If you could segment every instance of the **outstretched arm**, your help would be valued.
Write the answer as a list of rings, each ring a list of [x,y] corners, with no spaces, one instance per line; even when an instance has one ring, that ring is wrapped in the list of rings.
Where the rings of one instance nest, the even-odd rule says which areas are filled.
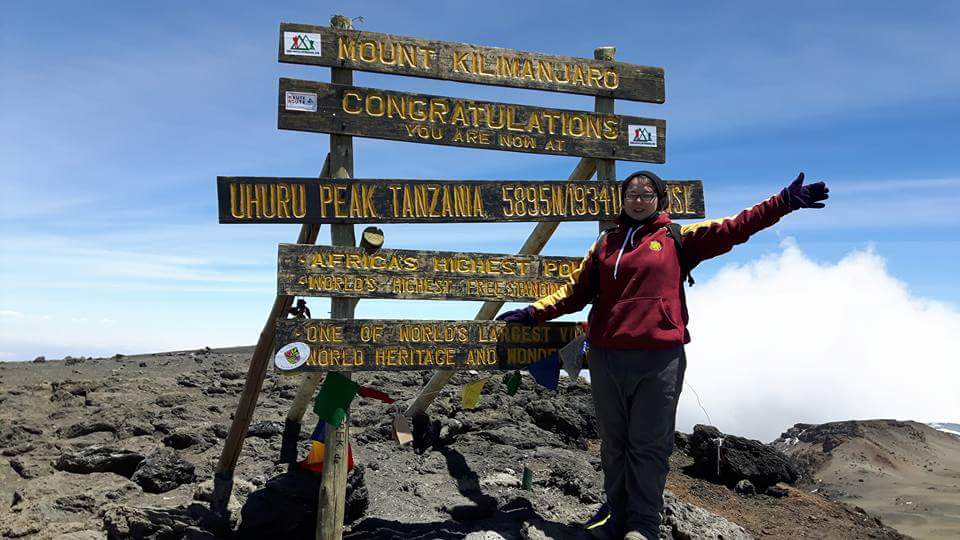
[[[567,281],[562,287],[552,294],[540,299],[527,307],[502,313],[497,319],[513,323],[530,324],[552,320],[565,314],[577,312],[587,305],[593,298],[595,294],[590,277],[590,268],[593,263],[592,253],[597,247],[596,241],[591,247],[576,269],[568,276]]]
[[[754,234],[774,224],[791,211],[801,208],[822,208],[826,206],[821,202],[829,197],[829,191],[824,182],[803,185],[804,174],[800,173],[798,177],[778,194],[733,216],[686,225],[681,228],[683,251],[688,264],[691,268],[700,262],[730,251],[734,246],[745,242]]]

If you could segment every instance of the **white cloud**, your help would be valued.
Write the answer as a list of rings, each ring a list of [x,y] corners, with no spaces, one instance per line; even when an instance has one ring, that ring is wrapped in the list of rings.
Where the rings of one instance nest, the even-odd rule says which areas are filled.
[[[923,421],[960,417],[960,363],[956,362],[960,344],[960,313],[956,306],[913,296],[907,286],[887,273],[884,260],[870,249],[852,252],[835,264],[819,263],[807,257],[792,240],[786,240],[781,252],[741,266],[725,266],[716,276],[688,290],[693,342],[688,347],[687,382],[695,388],[714,423],[723,431],[769,441],[796,422],[819,423],[846,419],[895,418]],[[689,431],[694,423],[707,423],[692,392],[684,392],[678,418],[678,429]]]

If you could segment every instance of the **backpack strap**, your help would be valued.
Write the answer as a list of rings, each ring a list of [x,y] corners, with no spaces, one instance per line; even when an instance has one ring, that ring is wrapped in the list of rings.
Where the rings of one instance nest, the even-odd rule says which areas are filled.
[[[674,240],[681,270],[681,285],[685,280],[691,287],[696,283],[691,272],[693,267],[688,267],[684,259],[683,254],[681,228],[679,224],[671,222],[666,226],[669,236]]]

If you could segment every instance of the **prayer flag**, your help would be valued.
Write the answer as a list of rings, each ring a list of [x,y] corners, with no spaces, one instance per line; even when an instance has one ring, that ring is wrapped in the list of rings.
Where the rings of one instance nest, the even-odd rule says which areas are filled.
[[[491,377],[486,377],[470,383],[463,387],[462,404],[463,409],[472,409],[476,407],[480,400],[480,394],[485,384]]]

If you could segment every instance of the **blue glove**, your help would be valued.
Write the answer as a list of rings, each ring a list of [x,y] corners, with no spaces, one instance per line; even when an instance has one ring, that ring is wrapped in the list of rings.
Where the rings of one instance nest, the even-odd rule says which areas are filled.
[[[508,311],[499,315],[496,319],[502,321],[509,323],[532,325],[536,323],[533,308],[529,306],[524,308]]]
[[[788,186],[781,191],[780,196],[789,205],[792,210],[796,210],[800,208],[821,208],[826,207],[824,203],[819,202],[827,199],[829,191],[825,183],[821,181],[806,185],[803,185],[804,173],[801,172],[795,180]]]

